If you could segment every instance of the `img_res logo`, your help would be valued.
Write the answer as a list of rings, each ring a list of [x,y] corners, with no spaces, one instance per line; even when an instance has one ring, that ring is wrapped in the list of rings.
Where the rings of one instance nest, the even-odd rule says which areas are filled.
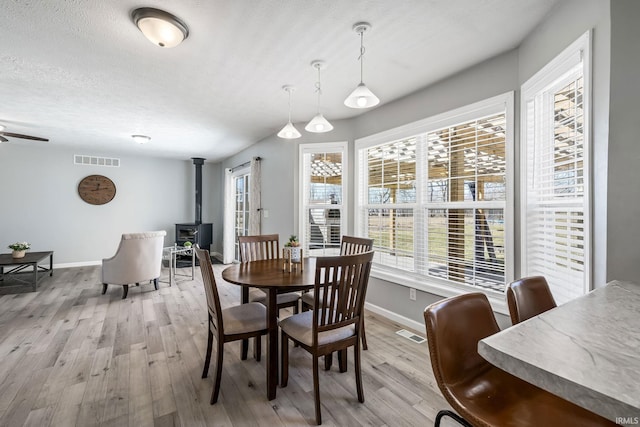
[[[636,417],[616,417],[615,419],[615,423],[621,425],[636,425],[640,424],[640,417],[634,416]]]

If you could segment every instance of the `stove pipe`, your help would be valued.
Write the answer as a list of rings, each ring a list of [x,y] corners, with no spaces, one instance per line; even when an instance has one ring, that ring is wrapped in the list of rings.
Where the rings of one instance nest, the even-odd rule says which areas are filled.
[[[195,166],[195,224],[198,225],[202,224],[202,166],[204,163],[205,158],[198,158],[196,157],[192,159]]]

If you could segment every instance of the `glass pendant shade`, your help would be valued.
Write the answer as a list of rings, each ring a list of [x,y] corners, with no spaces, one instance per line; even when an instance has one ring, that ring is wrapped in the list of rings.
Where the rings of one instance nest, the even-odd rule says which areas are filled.
[[[305,126],[305,130],[309,132],[316,133],[322,133],[332,131],[333,127],[323,116],[323,115],[319,113]]]
[[[371,91],[365,84],[361,82],[349,96],[345,99],[344,103],[347,107],[354,108],[368,108],[377,105],[380,101]]]
[[[285,139],[293,139],[300,138],[301,136],[300,132],[295,128],[293,124],[289,121],[277,135],[279,137]]]
[[[181,20],[165,11],[151,8],[141,8],[133,11],[133,20],[137,26],[147,39],[157,46],[165,48],[170,48],[179,45],[188,35],[188,30],[185,24]]]

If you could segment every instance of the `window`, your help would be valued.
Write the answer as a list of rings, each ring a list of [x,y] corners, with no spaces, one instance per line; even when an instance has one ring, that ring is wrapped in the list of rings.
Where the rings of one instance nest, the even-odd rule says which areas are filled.
[[[511,246],[512,210],[511,157],[513,117],[513,94],[506,94],[463,108],[380,134],[356,141],[358,184],[356,226],[357,233],[374,239],[376,268],[399,270],[446,286],[479,288],[503,293],[507,279],[511,277]]]
[[[235,260],[240,260],[239,245],[237,237],[240,236],[244,236],[249,234],[249,217],[250,213],[249,208],[250,201],[249,192],[250,172],[241,172],[241,173],[233,177],[234,183],[235,198],[234,219],[234,243],[235,247],[234,252],[235,256]]]
[[[522,216],[522,276],[541,275],[546,277],[556,301],[562,303],[581,295],[590,289],[589,214],[589,128],[588,105],[589,35],[587,32],[522,86],[522,152],[527,158],[522,163],[521,181],[523,185]]]
[[[343,166],[346,161],[346,143],[328,143],[324,144],[304,144],[300,146],[301,202],[301,239],[303,247],[308,254],[313,256],[322,255],[339,254],[340,241],[346,227],[345,198],[346,183],[343,174]]]

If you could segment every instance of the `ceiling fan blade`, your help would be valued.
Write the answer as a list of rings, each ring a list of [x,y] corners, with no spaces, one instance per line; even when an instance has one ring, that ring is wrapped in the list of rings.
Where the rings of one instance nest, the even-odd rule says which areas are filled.
[[[7,139],[0,135],[0,142],[8,142],[8,139]]]
[[[45,141],[45,142],[49,141],[48,139],[32,136],[7,132],[0,132],[0,134],[11,137],[39,141]]]

